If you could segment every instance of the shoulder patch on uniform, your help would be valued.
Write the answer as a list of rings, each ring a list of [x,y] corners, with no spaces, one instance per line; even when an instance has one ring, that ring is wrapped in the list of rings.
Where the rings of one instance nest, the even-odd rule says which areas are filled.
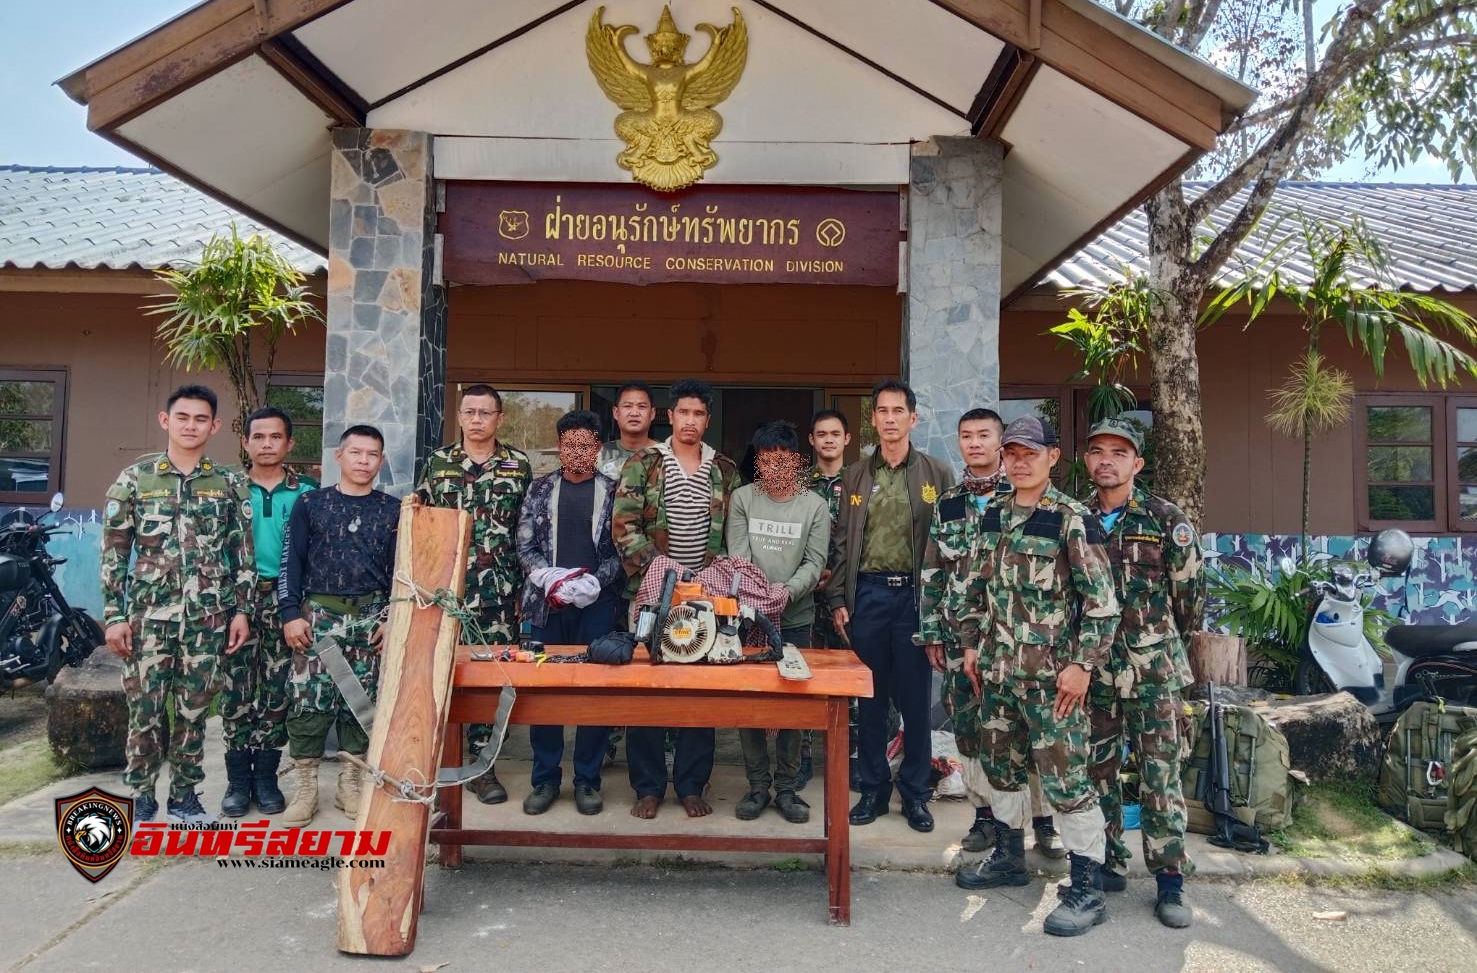
[[[988,532],[1000,533],[1001,527],[1001,509],[998,505],[992,504],[984,511],[981,522],[981,529]]]
[[[965,519],[967,512],[967,502],[963,495],[943,498],[938,504],[939,515],[942,522],[951,522]]]
[[[244,500],[241,504],[241,509],[244,516],[248,519],[252,517],[252,504],[250,500]]]
[[[120,503],[116,500],[108,500],[105,506],[105,516],[109,518],[117,516],[120,510]]]
[[[1171,537],[1173,541],[1178,547],[1185,548],[1191,546],[1195,541],[1194,529],[1187,522],[1181,522],[1175,525],[1171,533]]]

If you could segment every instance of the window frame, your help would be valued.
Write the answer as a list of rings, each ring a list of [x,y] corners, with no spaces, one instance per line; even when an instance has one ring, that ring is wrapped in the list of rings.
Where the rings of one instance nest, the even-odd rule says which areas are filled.
[[[1449,396],[1431,393],[1372,393],[1355,395],[1355,424],[1356,438],[1354,451],[1357,523],[1360,531],[1377,531],[1391,527],[1418,533],[1443,533],[1450,530],[1450,504],[1456,486],[1448,476],[1448,445],[1452,442],[1449,427],[1455,420],[1455,410],[1449,406]],[[1430,409],[1432,462],[1433,520],[1400,520],[1374,519],[1370,511],[1369,498],[1368,451],[1371,447],[1368,428],[1368,410],[1372,407],[1425,407]],[[1375,446],[1402,445],[1398,443],[1376,442]],[[1477,530],[1475,524],[1467,530]]]
[[[17,505],[46,504],[55,493],[64,492],[64,468],[66,419],[69,370],[64,367],[36,367],[16,368],[0,367],[0,382],[47,382],[54,386],[52,413],[48,416],[26,413],[5,417],[23,421],[50,421],[52,446],[48,458],[47,490],[42,491],[0,491],[0,503]],[[9,454],[24,458],[21,453]]]
[[[1447,437],[1444,459],[1449,465],[1446,481],[1447,522],[1449,531],[1453,533],[1468,533],[1477,532],[1477,518],[1465,521],[1461,518],[1460,491],[1461,484],[1457,451],[1463,445],[1459,436],[1458,409],[1477,409],[1477,395],[1449,394],[1440,397],[1446,400],[1445,416]]]
[[[262,383],[262,395],[260,401],[267,404],[272,388],[314,388],[323,392],[325,385],[324,375],[311,373],[278,373],[274,372],[268,381]],[[310,460],[287,460],[288,465],[321,481],[323,460],[321,450],[319,456]],[[325,423],[321,417],[316,423],[301,420],[291,416],[293,424],[293,434],[295,439],[300,429],[309,427],[320,429],[320,451],[325,444],[321,433]]]

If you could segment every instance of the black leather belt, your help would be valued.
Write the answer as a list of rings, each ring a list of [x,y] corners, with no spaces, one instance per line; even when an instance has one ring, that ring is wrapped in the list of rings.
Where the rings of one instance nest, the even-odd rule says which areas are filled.
[[[862,572],[857,575],[857,583],[862,583],[880,585],[892,588],[906,588],[914,586],[912,573],[866,572]]]

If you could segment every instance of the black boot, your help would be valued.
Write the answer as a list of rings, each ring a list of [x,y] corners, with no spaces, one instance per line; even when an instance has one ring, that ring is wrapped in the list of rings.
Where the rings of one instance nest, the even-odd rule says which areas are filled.
[[[995,834],[994,851],[989,859],[959,869],[956,873],[956,886],[970,890],[975,890],[1005,886],[1024,886],[1029,884],[1031,876],[1025,865],[1024,830],[1010,828],[996,818],[993,822]]]
[[[979,853],[989,850],[995,844],[995,831],[993,813],[990,807],[976,808],[975,820],[961,842],[961,849],[966,852]]]
[[[1060,904],[1049,914],[1044,923],[1043,930],[1046,934],[1058,936],[1080,936],[1107,919],[1106,900],[1103,892],[1095,888],[1100,864],[1092,860],[1073,853],[1069,855],[1071,866],[1071,886],[1061,898]]]
[[[286,800],[278,785],[278,772],[281,756],[280,749],[262,749],[255,751],[253,770],[253,782],[255,803],[261,812],[267,814],[281,813],[286,808]]]
[[[225,752],[225,762],[228,781],[228,785],[222,799],[221,812],[224,816],[237,817],[245,815],[250,809],[253,786],[252,750],[243,749],[232,749]]]
[[[1157,893],[1155,913],[1163,925],[1172,928],[1188,928],[1192,922],[1192,911],[1182,898],[1183,877],[1179,870],[1156,873]]]

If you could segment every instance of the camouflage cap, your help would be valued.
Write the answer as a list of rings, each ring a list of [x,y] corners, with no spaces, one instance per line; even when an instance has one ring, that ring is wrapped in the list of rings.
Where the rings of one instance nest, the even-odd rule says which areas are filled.
[[[1087,438],[1089,442],[1095,437],[1101,435],[1111,435],[1126,440],[1133,446],[1136,453],[1143,455],[1143,439],[1142,432],[1138,425],[1129,420],[1122,417],[1110,417],[1099,422],[1090,428]]]
[[[1005,429],[1002,438],[1002,447],[1013,443],[1023,445],[1035,451],[1058,445],[1058,438],[1050,423],[1035,415],[1027,415],[1012,421]]]

